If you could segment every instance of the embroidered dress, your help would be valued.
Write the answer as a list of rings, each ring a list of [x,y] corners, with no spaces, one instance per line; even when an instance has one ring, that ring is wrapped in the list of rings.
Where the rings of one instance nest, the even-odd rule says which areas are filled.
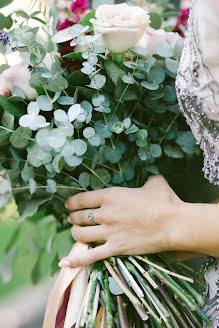
[[[203,170],[206,178],[212,183],[219,186],[219,0],[193,0],[190,13],[188,34],[186,39],[176,82],[176,88],[180,107],[186,118],[187,122],[190,126],[193,133],[204,154],[204,166]],[[206,312],[212,319],[212,328],[219,328],[219,259],[213,259],[211,258],[207,261],[213,261],[205,275],[207,283],[207,288],[205,300],[205,307]]]

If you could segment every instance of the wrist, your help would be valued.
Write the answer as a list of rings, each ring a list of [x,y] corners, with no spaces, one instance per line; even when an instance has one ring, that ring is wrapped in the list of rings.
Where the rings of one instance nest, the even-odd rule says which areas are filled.
[[[174,217],[172,218],[171,231],[170,229],[169,240],[169,250],[172,251],[195,251],[192,246],[191,243],[191,230],[193,229],[192,224],[193,223],[191,217],[192,209],[194,213],[194,208],[191,209],[191,205],[195,204],[191,204],[181,201],[181,203],[177,206]]]
[[[219,255],[219,244],[218,240],[219,222],[219,205],[206,204],[188,203],[183,202],[179,207],[174,222],[171,237],[172,245],[171,243],[172,249],[171,250],[179,251],[180,250],[185,251],[189,251],[206,254],[218,257]]]

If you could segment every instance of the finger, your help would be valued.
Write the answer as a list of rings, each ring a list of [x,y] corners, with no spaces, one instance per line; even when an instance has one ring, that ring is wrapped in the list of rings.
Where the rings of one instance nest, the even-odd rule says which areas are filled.
[[[71,232],[74,239],[78,241],[83,243],[98,242],[104,242],[106,239],[106,232],[101,225],[97,226],[87,227],[81,227],[77,225],[75,225],[71,228]]]
[[[79,211],[76,211],[69,214],[68,220],[70,223],[75,224],[81,226],[93,226],[94,224],[88,217],[91,212],[91,210],[83,210]],[[93,212],[93,221],[97,224],[99,225],[100,224],[103,222],[101,214],[101,209],[95,209]]]
[[[109,257],[113,255],[111,249],[107,243],[103,244],[105,245],[98,246],[87,251],[79,255],[75,255],[74,257],[67,257],[63,258],[59,264],[60,267],[64,267],[68,266],[73,267],[79,267],[84,266]]]
[[[81,209],[95,208],[100,207],[103,200],[103,198],[104,190],[97,190],[93,191],[80,193],[72,197],[68,198],[65,204],[66,208],[72,211],[78,210]]]

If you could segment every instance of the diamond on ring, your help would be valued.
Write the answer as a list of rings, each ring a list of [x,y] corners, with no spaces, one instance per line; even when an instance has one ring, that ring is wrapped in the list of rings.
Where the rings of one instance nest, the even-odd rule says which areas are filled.
[[[88,218],[95,226],[96,224],[93,217],[94,209],[92,209],[88,215]]]

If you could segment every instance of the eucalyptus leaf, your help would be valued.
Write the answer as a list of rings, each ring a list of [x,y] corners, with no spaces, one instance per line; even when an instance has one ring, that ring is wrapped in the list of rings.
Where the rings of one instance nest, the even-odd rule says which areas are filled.
[[[14,130],[14,116],[10,114],[10,113],[5,110],[4,111],[2,117],[2,126],[10,130]]]
[[[169,58],[167,57],[172,57],[174,54],[172,49],[170,45],[165,41],[162,41],[157,44],[156,45],[156,50],[158,55],[162,57]]]
[[[113,277],[109,277],[109,289],[111,293],[112,294],[117,296],[120,295],[121,295],[125,293],[123,291],[115,281]]]
[[[96,12],[96,10],[94,9],[90,11],[85,15],[83,16],[79,22],[79,24],[83,26],[87,26],[92,27],[92,23],[91,20],[95,18]]]
[[[83,158],[82,157],[78,157],[78,156],[73,155],[71,156],[66,156],[64,157],[67,164],[72,167],[76,167],[80,165],[83,161]]]
[[[88,29],[81,24],[77,24],[72,26],[57,32],[52,38],[52,41],[55,43],[61,43],[72,40],[73,39],[77,37],[83,33],[85,33],[87,30]]]
[[[157,158],[161,156],[162,154],[162,149],[159,145],[155,144],[151,144],[150,147],[150,152],[153,157]]]
[[[117,163],[121,160],[122,154],[120,150],[118,149],[113,149],[109,147],[106,147],[104,153],[105,158],[110,162],[113,163]]]
[[[103,181],[106,185],[107,184],[111,181],[111,175],[108,170],[102,168],[95,170],[95,172],[96,175],[91,175],[90,180],[90,184],[91,188],[95,190],[100,189],[102,189],[104,186]]]
[[[0,143],[1,143],[6,140],[11,136],[12,132],[6,130],[1,128],[0,126]]]
[[[39,207],[40,206],[48,201],[52,199],[52,197],[51,196],[47,197],[44,196],[43,198],[33,199],[32,199],[27,202],[26,203],[24,208],[19,219],[20,222],[24,221],[26,218],[31,217],[38,211]]]
[[[46,95],[40,95],[42,96],[38,96],[37,100],[36,100],[38,104],[40,109],[44,111],[51,111],[53,109],[53,105],[51,99]]]
[[[75,154],[78,156],[80,156],[84,155],[87,150],[87,144],[84,140],[80,139],[75,139],[77,140],[72,141],[72,143],[71,143],[75,150]]]
[[[25,110],[23,106],[14,105],[9,101],[7,96],[0,95],[0,106],[1,106],[7,111],[11,114],[18,118],[24,114],[25,112]]]
[[[118,81],[119,77],[125,75],[125,72],[115,63],[111,60],[106,60],[104,63],[104,67],[108,76],[109,76],[114,83],[116,85]]]
[[[90,184],[90,179],[91,175],[87,172],[82,172],[79,176],[79,182],[80,186],[85,187],[83,188],[88,188]]]
[[[104,86],[106,82],[106,78],[105,76],[100,74],[96,74],[96,75],[92,77],[91,84],[90,82],[89,87],[95,89],[99,90],[100,89]]]
[[[13,133],[10,137],[10,142],[13,147],[20,149],[25,148],[29,143],[30,139],[32,135],[32,133],[31,129],[22,127],[18,127]]]
[[[60,96],[57,100],[58,104],[63,105],[73,105],[75,103],[74,98],[75,97],[64,96]]]
[[[150,77],[154,83],[159,84],[163,82],[165,78],[165,72],[163,68],[159,66],[153,66],[150,70],[149,74],[150,76]]]
[[[178,74],[177,73],[179,66],[179,62],[175,60],[173,60],[169,58],[168,58],[165,60],[165,64],[168,70],[174,74]]]
[[[159,89],[159,84],[155,83],[157,82],[152,82],[152,83],[147,81],[143,81],[141,84],[143,87],[149,90],[155,90]]]
[[[54,91],[52,92],[57,92],[62,91],[62,90],[67,88],[68,86],[68,82],[65,78],[61,77],[58,77],[53,80],[49,82],[48,86],[49,90]]]

